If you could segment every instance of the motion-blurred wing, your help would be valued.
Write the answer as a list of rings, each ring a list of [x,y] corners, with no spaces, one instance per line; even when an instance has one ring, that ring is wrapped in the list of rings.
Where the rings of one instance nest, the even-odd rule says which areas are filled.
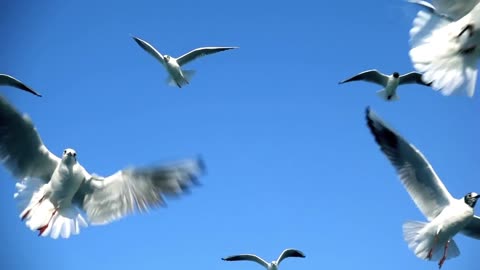
[[[366,112],[367,124],[384,154],[385,154],[395,168],[402,182],[413,200],[424,215],[430,220],[434,218],[448,205],[454,200],[444,185],[438,177],[426,158],[414,146],[410,144],[386,125],[374,112],[367,108]]]
[[[25,91],[35,95],[41,97],[41,94],[40,94],[31,88],[29,87],[19,80],[9,75],[5,74],[0,74],[0,85],[5,85],[14,87]]]
[[[49,151],[43,143],[32,122],[27,115],[22,116],[14,107],[9,104],[5,98],[0,96],[0,162],[4,164],[19,181],[26,177],[33,177],[41,179],[45,182],[49,181],[53,173],[60,161],[60,159]]]
[[[364,81],[375,83],[383,86],[387,86],[386,85],[388,81],[388,76],[385,75],[376,70],[368,70],[363,72],[362,72],[348,79],[339,82],[339,84],[342,84],[347,82],[363,80]]]
[[[278,258],[277,260],[277,264],[281,264],[279,263],[284,259],[288,257],[296,257],[305,258],[305,255],[301,251],[294,249],[285,249]]]
[[[201,159],[195,159],[182,161],[172,165],[167,165],[150,168],[135,168],[122,170],[104,179],[94,176],[83,185],[74,199],[86,212],[91,224],[105,224],[111,222],[135,211],[144,212],[153,207],[157,207],[165,205],[164,196],[178,196],[187,192],[193,185],[197,183],[196,179],[204,172],[204,166]]]
[[[240,261],[244,260],[248,261],[252,261],[260,264],[267,268],[268,268],[268,264],[266,261],[259,257],[253,254],[239,254],[241,255],[237,255],[226,257],[227,258],[222,258],[222,260],[229,261]]]
[[[222,51],[234,49],[239,48],[237,47],[201,47],[203,48],[198,48],[191,51],[177,58],[177,63],[181,66],[186,64],[198,58],[211,54],[217,53]]]

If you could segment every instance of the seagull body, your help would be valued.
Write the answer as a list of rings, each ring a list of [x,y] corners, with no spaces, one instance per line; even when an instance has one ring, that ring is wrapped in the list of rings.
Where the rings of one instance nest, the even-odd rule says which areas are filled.
[[[291,257],[298,257],[305,258],[305,256],[301,251],[294,249],[285,249],[276,260],[269,263],[256,255],[252,254],[243,254],[231,256],[224,258],[222,258],[222,260],[229,261],[238,261],[242,260],[251,261],[255,262],[263,266],[269,270],[278,270],[278,269],[280,262],[286,258]]]
[[[432,82],[432,87],[446,96],[454,94],[465,94],[470,97],[474,95],[478,71],[477,64],[480,53],[480,17],[480,0],[460,0],[456,1],[444,0],[437,0],[430,3],[424,1],[412,0],[410,1],[425,7],[426,11],[422,10],[418,12],[410,32],[410,42],[411,48],[409,54],[415,69],[423,74],[423,80]]]
[[[61,158],[51,153],[43,143],[31,121],[26,115],[22,116],[2,97],[0,97],[0,159],[5,166],[17,178],[22,180],[16,184],[17,192],[14,196],[21,211],[20,217],[31,230],[38,230],[40,235],[55,238],[61,237],[67,238],[80,232],[80,227],[85,227],[89,224],[100,225],[109,223],[135,211],[145,212],[150,208],[165,205],[164,196],[180,196],[196,183],[196,178],[202,174],[204,168],[201,159],[188,159],[173,164],[143,168],[127,168],[107,177],[103,177],[90,173],[78,162],[75,150],[69,148],[65,149]]]
[[[25,91],[37,96],[41,97],[41,94],[40,94],[17,79],[9,75],[5,74],[0,74],[0,85],[2,85],[11,86]]]
[[[391,75],[387,75],[373,69],[362,72],[348,79],[338,82],[341,84],[348,82],[361,80],[369,82],[378,84],[384,87],[382,90],[377,91],[377,95],[383,99],[387,101],[394,101],[399,99],[396,93],[398,86],[404,84],[410,84],[414,83],[428,86],[430,85],[426,83],[421,79],[422,75],[416,72],[412,72],[400,76],[399,72],[395,72]]]
[[[183,70],[182,66],[200,57],[211,54],[227,50],[235,49],[239,47],[204,47],[195,49],[177,58],[167,55],[163,55],[150,44],[142,39],[136,37],[132,37],[140,47],[158,60],[166,69],[170,76],[167,79],[167,83],[172,86],[176,86],[180,88],[185,85],[189,83],[195,72],[194,70]]]
[[[466,194],[463,198],[457,199],[451,195],[433,169],[428,161],[421,152],[385,124],[377,115],[367,108],[367,124],[381,149],[395,168],[401,180],[415,204],[427,218],[428,222],[411,221],[404,223],[403,228],[404,239],[417,257],[427,260],[439,260],[439,267],[441,268],[446,259],[457,257],[461,253],[453,238],[459,232],[473,238],[480,239],[480,217],[474,215],[473,209],[480,195],[473,192]]]

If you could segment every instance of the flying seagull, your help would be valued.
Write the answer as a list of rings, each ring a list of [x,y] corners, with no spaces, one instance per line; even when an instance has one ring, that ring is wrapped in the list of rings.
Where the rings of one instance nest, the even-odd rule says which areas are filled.
[[[455,94],[465,94],[470,97],[474,95],[478,71],[477,64],[480,53],[478,46],[480,42],[480,9],[479,0],[460,0],[456,1],[444,0],[437,0],[430,3],[425,1],[411,0],[416,4],[423,6],[427,10],[420,10],[413,22],[413,26],[410,31],[410,49],[409,54],[415,70],[423,74],[422,78],[426,81],[432,82],[432,88],[447,96]]]
[[[411,72],[400,76],[399,72],[395,72],[391,75],[387,75],[380,72],[378,70],[372,69],[360,73],[348,79],[338,82],[341,84],[353,81],[357,81],[361,80],[369,82],[379,84],[385,88],[377,91],[377,95],[385,100],[390,101],[398,100],[398,97],[396,93],[396,90],[399,85],[406,84],[412,84],[414,83],[429,86],[429,83],[425,83],[422,79],[422,74],[415,72]]]
[[[166,69],[170,76],[167,79],[167,83],[171,86],[177,86],[180,88],[185,85],[189,83],[191,79],[195,72],[194,70],[183,70],[182,67],[188,63],[196,59],[207,55],[238,48],[239,47],[203,47],[195,49],[177,58],[167,55],[163,55],[147,42],[141,39],[136,37],[132,37],[138,45],[152,56],[156,58]]]
[[[39,97],[41,97],[41,95],[17,79],[9,75],[5,74],[0,74],[0,85],[10,86],[26,91]]]
[[[49,151],[43,143],[32,122],[28,116],[19,114],[4,98],[0,96],[0,160],[3,164],[19,181],[16,185],[17,191],[14,196],[21,211],[20,217],[31,230],[38,230],[40,236],[49,236],[55,239],[61,235],[64,239],[80,232],[80,228],[89,225],[101,225],[109,223],[136,211],[144,212],[153,207],[165,206],[164,196],[179,196],[188,191],[197,182],[196,178],[202,174],[204,170],[203,162],[200,158],[183,160],[170,164],[140,168],[133,167],[120,170],[107,177],[103,177],[88,173],[85,168],[80,165],[76,151],[69,148],[64,150],[62,156],[58,157]]]
[[[250,254],[244,254],[231,256],[224,258],[222,258],[222,260],[227,261],[237,261],[244,260],[256,262],[260,264],[269,270],[277,270],[281,261],[286,258],[291,257],[296,257],[305,258],[305,256],[301,251],[294,249],[285,249],[281,254],[276,261],[271,261],[273,262],[269,263],[264,260],[256,255]]]
[[[429,222],[409,221],[403,224],[403,233],[405,241],[418,258],[429,260],[439,260],[439,268],[441,268],[446,259],[457,257],[460,252],[453,238],[458,232],[473,238],[480,239],[480,217],[474,215],[473,209],[480,195],[473,192],[466,194],[463,198],[457,199],[451,195],[435,172],[430,164],[420,151],[384,123],[374,112],[367,108],[366,112],[367,124],[380,148],[395,168],[402,183],[417,206]]]

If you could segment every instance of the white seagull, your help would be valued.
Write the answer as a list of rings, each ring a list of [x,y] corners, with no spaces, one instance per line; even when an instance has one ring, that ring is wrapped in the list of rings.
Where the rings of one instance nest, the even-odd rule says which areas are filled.
[[[441,268],[446,259],[457,257],[460,252],[453,238],[459,232],[473,238],[480,239],[480,217],[474,215],[473,209],[480,195],[473,192],[466,194],[463,198],[457,199],[451,195],[433,169],[431,165],[421,152],[390,128],[373,112],[368,107],[366,113],[367,123],[381,149],[395,168],[401,181],[407,190],[412,199],[429,222],[411,221],[404,223],[403,228],[404,239],[417,257],[427,260],[439,260],[439,267]]]
[[[382,90],[377,91],[377,95],[385,100],[390,101],[394,101],[399,99],[398,95],[396,94],[396,90],[399,85],[406,84],[412,84],[414,83],[422,85],[429,86],[429,83],[425,83],[422,79],[422,75],[416,72],[411,72],[400,76],[399,72],[395,72],[391,75],[387,75],[382,73],[374,69],[370,70],[364,71],[348,79],[338,82],[341,84],[348,82],[361,80],[378,84],[384,87]]]
[[[196,59],[210,54],[217,53],[222,51],[234,49],[239,47],[204,47],[195,49],[177,58],[167,55],[163,55],[159,52],[151,45],[147,42],[137,37],[133,37],[137,44],[143,49],[158,60],[166,69],[170,76],[167,79],[167,83],[171,86],[177,86],[180,88],[185,85],[190,83],[191,78],[195,72],[194,70],[183,70],[182,67],[186,64]]]
[[[0,74],[0,85],[11,86],[28,92],[37,96],[42,97],[40,96],[42,95],[35,91],[31,88],[26,85],[19,80],[9,75],[5,74]]]
[[[478,70],[477,64],[480,53],[478,46],[480,42],[480,0],[437,0],[430,3],[419,0],[411,0],[409,1],[422,6],[427,9],[419,11],[413,22],[413,26],[410,32],[410,44],[411,48],[409,54],[414,67],[418,71],[423,74],[422,78],[426,81],[432,82],[432,88],[447,96],[454,94],[465,94],[470,97],[474,96]]]
[[[305,258],[305,256],[301,251],[294,249],[285,249],[280,255],[276,261],[271,261],[273,262],[269,263],[264,260],[256,255],[250,254],[243,254],[231,256],[224,258],[222,258],[222,260],[227,261],[237,261],[244,260],[256,262],[260,264],[269,270],[277,270],[281,261],[286,258],[291,257],[296,257]]]
[[[152,207],[159,207],[165,205],[164,196],[177,196],[186,192],[197,182],[196,178],[203,172],[204,168],[201,159],[188,159],[174,164],[144,168],[127,168],[107,177],[103,177],[88,173],[79,163],[77,153],[72,149],[65,149],[60,158],[49,151],[42,141],[29,117],[20,115],[4,98],[0,96],[0,160],[13,175],[21,181],[16,184],[17,192],[14,197],[17,201],[21,212],[20,217],[31,230],[38,230],[40,235],[45,236],[49,235],[55,239],[61,235],[64,239],[80,232],[80,227],[85,227],[89,223],[93,225],[100,225],[109,223],[135,211],[145,212]]]

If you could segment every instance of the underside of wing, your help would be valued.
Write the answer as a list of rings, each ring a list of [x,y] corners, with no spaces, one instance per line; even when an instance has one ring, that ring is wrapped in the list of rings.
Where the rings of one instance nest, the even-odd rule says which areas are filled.
[[[278,264],[283,260],[286,258],[291,257],[296,257],[305,258],[305,255],[301,251],[294,249],[285,249],[278,258],[277,261]]]
[[[237,49],[239,47],[205,47],[201,48],[198,48],[191,51],[179,57],[178,56],[177,63],[181,66],[182,66],[194,60],[204,56],[224,51],[233,49]]]
[[[52,174],[60,161],[60,159],[49,151],[42,142],[32,122],[27,116],[23,116],[12,106],[8,103],[6,99],[0,96],[0,160],[14,176],[20,179],[27,177],[34,177],[39,178],[46,182],[50,180]]]
[[[41,97],[41,94],[40,94],[31,88],[29,87],[19,80],[9,75],[5,74],[0,74],[0,85],[6,85],[14,87],[25,91],[37,96]]]
[[[242,254],[238,255],[235,255],[223,258],[222,259],[222,260],[229,261],[252,261],[260,264],[267,268],[268,268],[268,263],[264,260],[256,255],[252,254]]]
[[[155,49],[152,45],[145,41],[141,39],[136,37],[132,37],[139,46],[144,50],[163,64],[165,64],[163,57],[163,55]]]
[[[347,79],[340,82],[338,83],[341,84],[353,81],[365,81],[374,83],[385,86],[386,85],[388,81],[388,77],[384,74],[383,74],[376,70],[368,70],[363,72],[362,72],[352,77]]]
[[[478,216],[474,216],[472,220],[471,220],[469,224],[461,230],[461,233],[467,236],[480,240],[480,217]]]
[[[464,16],[472,10],[480,1],[480,0],[433,0],[432,3],[435,8],[439,14],[444,14],[448,16],[454,20],[458,20],[460,18]]]
[[[91,224],[105,224],[125,216],[136,211],[143,212],[153,207],[165,206],[164,197],[169,196],[176,197],[189,192],[190,189],[193,185],[198,184],[197,179],[204,171],[203,163],[201,159],[192,159],[183,161],[170,165],[166,165],[148,168],[140,168],[126,169],[118,172],[106,178],[93,177],[87,181],[81,189],[81,194],[76,197],[76,202],[80,204],[86,212]]]
[[[411,72],[400,76],[399,80],[399,84],[419,84],[427,86],[429,86],[433,83],[428,83],[423,81],[422,78],[422,74],[421,74],[417,72]]]
[[[382,151],[387,157],[396,170],[402,183],[403,183],[409,194],[423,214],[430,220],[438,215],[444,207],[448,205],[454,200],[425,157],[418,150],[385,124],[374,112],[367,108],[366,113],[367,123],[369,128],[374,136]]]

